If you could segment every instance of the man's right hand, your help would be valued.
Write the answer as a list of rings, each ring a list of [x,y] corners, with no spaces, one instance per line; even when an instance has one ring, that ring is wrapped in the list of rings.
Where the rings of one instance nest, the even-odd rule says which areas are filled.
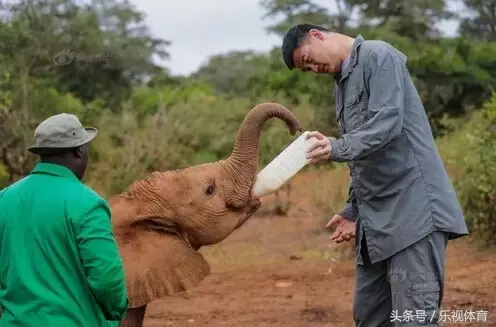
[[[306,158],[309,159],[309,164],[312,164],[320,162],[328,162],[331,154],[331,144],[330,140],[321,133],[317,131],[313,131],[306,134],[306,139],[315,138],[317,141],[309,147],[307,151]]]
[[[336,215],[327,223],[326,228],[331,228],[336,227],[336,228],[333,234],[330,238],[337,243],[340,243],[344,241],[349,241],[353,238],[355,238],[355,222],[350,221],[339,215]]]

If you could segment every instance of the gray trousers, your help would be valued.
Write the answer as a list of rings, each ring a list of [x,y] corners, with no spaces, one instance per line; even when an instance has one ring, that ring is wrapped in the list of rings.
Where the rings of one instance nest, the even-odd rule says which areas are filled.
[[[365,265],[357,265],[356,275],[355,296],[353,307],[353,315],[357,327],[381,327],[440,326],[439,315],[444,289],[444,275],[445,253],[449,234],[441,232],[434,232],[414,244],[383,261],[371,264],[366,250],[361,253]],[[366,249],[366,241],[362,239],[362,249]]]

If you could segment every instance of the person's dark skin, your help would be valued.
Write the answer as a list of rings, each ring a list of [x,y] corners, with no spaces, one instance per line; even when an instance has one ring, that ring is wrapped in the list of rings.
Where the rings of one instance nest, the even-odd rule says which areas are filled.
[[[40,157],[40,161],[44,163],[48,163],[57,164],[65,167],[69,169],[76,175],[79,180],[83,179],[87,167],[88,161],[88,145],[86,144],[77,148],[61,149],[40,149],[36,152]]]

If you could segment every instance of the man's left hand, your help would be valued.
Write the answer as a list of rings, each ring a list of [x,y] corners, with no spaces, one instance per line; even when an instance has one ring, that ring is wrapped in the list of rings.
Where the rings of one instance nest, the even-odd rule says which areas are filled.
[[[314,136],[317,140],[308,150],[306,155],[307,159],[310,159],[309,163],[312,164],[329,160],[331,152],[331,145],[330,140],[321,133],[317,131],[307,133],[306,140]]]

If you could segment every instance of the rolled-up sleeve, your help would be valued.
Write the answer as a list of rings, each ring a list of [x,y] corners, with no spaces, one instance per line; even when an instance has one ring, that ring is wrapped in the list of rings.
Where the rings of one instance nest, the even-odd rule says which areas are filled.
[[[88,283],[95,297],[99,304],[106,319],[112,321],[118,321],[124,318],[128,305],[128,301],[123,264],[112,232],[110,216],[110,211],[107,204],[102,200],[90,208],[83,217],[81,222],[77,231],[77,236],[78,246],[82,262]]]
[[[365,72],[369,76],[365,76],[369,89],[368,113],[371,118],[359,127],[350,131],[338,139],[331,140],[331,151],[330,160],[338,162],[342,162],[355,160],[366,156],[384,146],[401,132],[403,122],[404,110],[403,104],[404,92],[404,84],[406,68],[404,63],[398,56],[394,54],[392,49],[383,50],[370,56]]]

